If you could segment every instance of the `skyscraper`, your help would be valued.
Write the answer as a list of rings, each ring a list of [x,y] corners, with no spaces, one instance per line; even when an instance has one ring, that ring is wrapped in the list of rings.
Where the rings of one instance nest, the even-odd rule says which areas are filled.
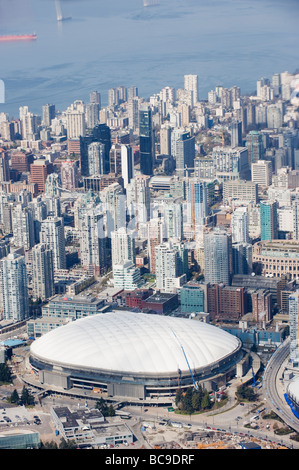
[[[93,207],[82,214],[80,236],[80,254],[81,262],[84,268],[91,275],[99,276],[104,274],[107,268],[107,262],[108,256],[106,250],[106,239],[103,226],[103,216],[100,207]]]
[[[183,204],[179,201],[174,202],[166,203],[163,208],[164,217],[167,234],[168,239],[174,238],[172,239],[183,240]]]
[[[81,136],[84,137],[86,132],[85,109],[83,101],[77,99],[72,105],[68,107],[66,112],[67,132],[67,139],[79,139]]]
[[[299,241],[299,200],[297,199],[296,199],[292,202],[293,218],[293,237],[294,239]]]
[[[118,106],[120,103],[119,91],[118,88],[112,88],[108,90],[108,106],[111,107]]]
[[[93,142],[88,145],[88,169],[89,175],[87,176],[98,175],[103,175],[105,172],[105,144],[104,144],[100,142]]]
[[[63,219],[58,217],[49,217],[41,222],[41,232],[40,237],[41,243],[45,244],[47,248],[53,250],[53,261],[54,269],[66,269],[65,239]]]
[[[55,105],[51,104],[47,104],[43,106],[42,111],[43,113],[42,118],[42,122],[44,126],[49,127],[51,124],[52,119],[56,118],[55,117],[56,112],[55,109]]]
[[[242,122],[238,120],[233,120],[231,126],[231,147],[242,147]]]
[[[223,230],[217,228],[212,231],[204,234],[204,274],[206,283],[215,284],[223,283],[229,286],[231,282],[232,264],[232,256],[231,235]]]
[[[28,287],[27,286],[27,273],[25,261],[25,257],[16,253],[11,253],[5,258],[0,261],[0,291],[3,309],[4,320],[10,320],[14,322],[25,320],[29,315]]]
[[[86,106],[86,124],[87,128],[94,128],[98,123],[99,125],[99,114],[100,108],[99,104],[95,103],[88,103]]]
[[[163,291],[167,290],[167,280],[177,278],[179,274],[179,255],[177,250],[173,248],[171,243],[163,243],[155,247],[156,267],[156,288]]]
[[[195,233],[195,231],[197,226],[201,226],[205,224],[205,220],[208,215],[208,195],[207,186],[206,182],[202,181],[198,178],[190,178],[187,183],[187,219],[188,223],[192,228]]]
[[[166,86],[161,89],[160,94],[161,100],[165,102],[170,101],[168,102],[173,103],[175,99],[175,89],[172,87]]]
[[[103,174],[108,174],[110,171],[110,160],[111,138],[111,132],[109,127],[105,124],[98,124],[84,137],[80,137],[80,162],[81,172],[82,176],[89,176],[89,161],[88,148],[90,144],[94,142],[98,142],[104,144],[103,169]]]
[[[32,248],[32,290],[34,299],[39,299],[44,300],[49,298],[55,294],[54,281],[54,275],[53,254],[52,250],[47,248],[45,244],[39,244]]]
[[[51,163],[47,160],[40,159],[38,160],[34,160],[34,161],[30,166],[30,173],[31,181],[32,183],[36,183],[38,187],[38,192],[45,192],[45,188],[46,180],[49,174],[53,173],[53,164]]]
[[[278,219],[277,212],[278,204],[275,200],[274,202],[260,202],[260,213],[261,235],[261,239],[262,241],[266,240],[270,241],[278,238]]]
[[[8,181],[10,181],[10,177],[9,160],[9,156],[7,151],[2,148],[0,148],[0,183]]]
[[[233,243],[232,246],[233,271],[233,274],[243,274],[247,275],[251,274],[252,270],[252,257],[253,245],[249,243],[245,243],[239,242],[241,243]]]
[[[258,184],[259,187],[265,188],[269,187],[272,183],[272,162],[267,160],[259,160],[256,162],[251,164],[251,178],[253,182]]]
[[[129,100],[135,97],[138,97],[138,88],[136,86],[132,86],[127,89],[127,99]]]
[[[257,81],[257,89],[256,87],[257,93],[257,97],[259,98],[263,98],[263,88],[268,86],[269,88],[270,84],[270,80],[267,78],[263,77]]]
[[[247,207],[239,207],[232,212],[231,221],[231,227],[232,239],[232,243],[249,243],[249,222],[248,211]]]
[[[171,153],[171,127],[164,124],[164,125],[161,126],[160,131],[160,154],[165,155],[170,155]]]
[[[241,147],[231,148],[233,147],[222,147],[218,146],[213,148],[212,155],[213,160],[216,171],[216,177],[219,181],[236,180],[243,179],[250,180],[250,170],[248,158],[248,152],[247,148]]]
[[[28,250],[33,247],[35,243],[34,222],[34,214],[25,204],[19,203],[14,208],[12,212],[13,239],[13,244],[18,247],[24,247],[25,250]]]
[[[150,107],[147,107],[147,109],[140,109],[139,114],[139,129],[140,151],[140,169],[142,174],[151,176],[153,175],[154,161],[155,155],[154,136],[154,132],[152,124],[152,113]]]
[[[69,191],[73,191],[74,189],[78,187],[78,181],[79,177],[78,170],[78,166],[77,161],[67,160],[61,163],[60,172],[61,184],[62,188]]]
[[[100,192],[100,195],[102,203],[102,213],[104,218],[105,232],[109,240],[111,236],[111,232],[117,230],[121,227],[126,227],[126,197],[124,193],[123,189],[121,185],[117,183],[112,183]]]
[[[280,91],[281,83],[280,74],[278,73],[274,73],[276,74],[272,75],[272,83],[273,93],[275,97],[278,97],[280,94],[281,89]]]
[[[149,183],[150,179],[149,176],[139,175],[134,177],[128,185],[126,189],[126,193],[127,211],[129,216],[131,220],[130,227],[138,229],[141,224],[145,224],[150,218],[150,190]]]
[[[283,124],[283,115],[284,115],[283,111],[283,107],[278,104],[272,104],[268,106],[267,111],[267,127],[271,129],[279,129]]]
[[[98,104],[100,108],[101,104],[101,97],[100,93],[95,90],[90,93],[90,103],[97,104]]]
[[[129,126],[135,131],[138,129],[139,125],[139,98],[137,97],[133,97],[128,100],[128,110]]]
[[[123,180],[124,184],[124,188],[126,189],[131,180],[134,176],[134,156],[132,147],[129,145],[124,145],[124,143],[121,147],[121,173]]]
[[[30,112],[29,113],[28,107],[24,106],[21,112],[21,107],[20,110],[21,130],[22,134],[22,138],[25,140],[33,140],[34,136],[37,132],[38,125],[37,116]]]
[[[8,234],[12,232],[12,213],[14,197],[12,194],[0,193],[0,227],[2,231],[4,234]]]
[[[184,76],[184,89],[192,92],[192,106],[193,106],[197,103],[198,99],[198,77],[197,75],[189,74]]]
[[[195,137],[190,135],[192,133],[185,131],[172,132],[172,154],[175,159],[176,163],[176,172],[178,176],[184,176],[185,168],[194,168],[195,148]]]
[[[109,155],[110,161],[110,173],[120,176],[121,174],[122,167],[121,158],[121,149],[122,145],[117,143],[113,144],[112,144]]]
[[[156,258],[155,249],[159,244],[163,243],[164,222],[163,218],[159,217],[153,217],[147,224],[147,250],[148,254],[149,268],[151,273],[155,274],[156,270]]]
[[[245,144],[248,150],[249,161],[253,163],[263,159],[264,155],[264,147],[261,133],[257,131],[251,131],[247,134],[246,139],[246,144]]]
[[[135,264],[135,238],[137,235],[136,231],[128,230],[124,227],[122,227],[116,231],[111,232],[111,237],[112,259],[112,265],[121,263],[120,262],[129,260]]]

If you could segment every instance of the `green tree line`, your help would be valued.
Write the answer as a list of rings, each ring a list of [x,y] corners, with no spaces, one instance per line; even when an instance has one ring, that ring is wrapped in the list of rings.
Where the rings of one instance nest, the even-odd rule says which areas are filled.
[[[96,408],[99,409],[104,417],[111,416],[115,416],[115,411],[112,404],[108,406],[106,402],[103,398],[100,398],[96,403]]]
[[[212,407],[212,403],[208,391],[199,386],[198,391],[194,388],[189,388],[184,391],[180,388],[177,390],[175,398],[175,403],[178,409],[189,414],[200,411],[206,410]]]
[[[29,405],[34,405],[35,400],[34,399],[33,395],[29,392],[27,388],[24,385],[21,395],[20,396],[16,389],[14,389],[9,399],[9,402],[12,403],[28,406]]]

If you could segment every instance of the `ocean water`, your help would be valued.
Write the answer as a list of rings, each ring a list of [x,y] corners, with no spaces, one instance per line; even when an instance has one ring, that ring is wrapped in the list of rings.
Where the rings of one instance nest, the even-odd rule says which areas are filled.
[[[199,99],[206,99],[208,91],[221,84],[226,87],[241,86],[241,93],[255,93],[257,80],[262,77],[271,78],[272,74],[286,71],[293,72],[299,68],[299,0],[160,0],[160,6],[144,8],[141,0],[60,0],[63,15],[72,19],[57,23],[55,0],[0,0],[0,34],[37,34],[38,39],[32,42],[0,43],[0,76],[5,86],[5,103],[0,104],[0,111],[8,112],[11,117],[17,117],[19,106],[28,105],[32,112],[41,114],[43,104],[52,103],[61,110],[77,99],[89,100],[89,93],[95,89],[101,93],[102,105],[107,104],[108,89],[120,85],[138,87],[139,95],[147,98],[153,93],[158,93],[163,86],[183,87],[183,75],[190,73],[197,74],[199,78]]]

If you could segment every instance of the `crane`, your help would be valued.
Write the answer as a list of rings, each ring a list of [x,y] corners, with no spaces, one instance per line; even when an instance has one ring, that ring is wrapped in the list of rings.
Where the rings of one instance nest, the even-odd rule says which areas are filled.
[[[194,386],[197,392],[198,390],[198,386],[194,378],[194,376],[191,369],[190,365],[183,347],[179,341],[176,335],[173,330],[171,330],[177,341],[183,353],[189,370],[193,381]]]

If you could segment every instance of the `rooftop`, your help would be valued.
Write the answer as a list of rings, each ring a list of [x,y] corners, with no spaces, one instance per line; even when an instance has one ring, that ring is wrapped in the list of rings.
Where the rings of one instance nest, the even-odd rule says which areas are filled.
[[[49,302],[66,302],[78,304],[89,304],[87,305],[93,304],[98,305],[96,304],[101,303],[104,301],[103,300],[91,295],[92,296],[84,295],[86,296],[80,295],[69,296],[64,294],[65,295],[57,295],[51,298]]]
[[[61,422],[64,428],[76,427],[84,425],[90,425],[91,423],[102,422],[104,421],[104,417],[100,411],[96,409],[79,409],[72,411],[66,406],[61,406],[63,407],[58,407],[52,408]]]
[[[159,303],[164,302],[168,300],[177,296],[177,294],[171,293],[156,293],[146,299],[146,302],[151,303]]]

